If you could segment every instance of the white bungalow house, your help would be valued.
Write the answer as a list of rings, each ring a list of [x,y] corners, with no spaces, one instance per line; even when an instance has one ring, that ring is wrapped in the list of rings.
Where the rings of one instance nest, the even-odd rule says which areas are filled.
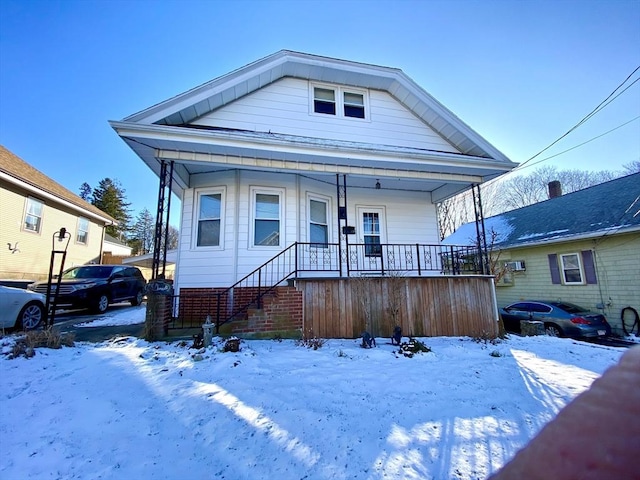
[[[509,171],[516,165],[404,74],[402,70],[283,50],[119,121],[110,122],[115,131],[160,178],[159,219],[167,214],[165,189],[170,188],[181,200],[181,225],[174,280],[175,292],[218,296],[208,307],[220,310],[221,296],[241,298],[237,290],[241,285],[263,291],[286,281],[301,294],[305,325],[294,329],[307,328],[311,305],[318,298],[301,286],[303,280],[315,277],[342,279],[355,275],[400,272],[406,277],[455,274],[438,249],[437,202]],[[345,323],[345,308],[336,308],[337,296],[332,296],[336,315],[329,314],[330,301],[323,301],[322,320],[313,320],[314,327],[322,331],[324,323]],[[358,328],[354,326],[341,333],[348,336]],[[384,317],[380,311],[367,318]]]

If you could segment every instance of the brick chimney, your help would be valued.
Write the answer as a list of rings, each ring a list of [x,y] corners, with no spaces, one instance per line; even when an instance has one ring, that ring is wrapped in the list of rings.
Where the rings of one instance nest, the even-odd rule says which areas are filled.
[[[562,189],[560,181],[555,180],[548,183],[548,193],[549,199],[557,198],[558,197],[562,196]]]

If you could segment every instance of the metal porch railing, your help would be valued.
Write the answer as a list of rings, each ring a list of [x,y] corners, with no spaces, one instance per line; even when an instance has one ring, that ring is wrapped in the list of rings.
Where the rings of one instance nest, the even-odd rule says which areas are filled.
[[[208,315],[216,327],[216,334],[221,326],[245,315],[250,308],[261,308],[264,297],[288,280],[305,274],[316,275],[320,273],[337,277],[346,273],[346,276],[361,275],[419,275],[448,274],[452,275],[482,273],[476,247],[417,244],[350,244],[341,250],[338,243],[321,244],[296,242],[285,249],[228,288],[215,288],[198,292],[181,293],[173,298],[173,321],[169,328],[184,328],[199,327]]]

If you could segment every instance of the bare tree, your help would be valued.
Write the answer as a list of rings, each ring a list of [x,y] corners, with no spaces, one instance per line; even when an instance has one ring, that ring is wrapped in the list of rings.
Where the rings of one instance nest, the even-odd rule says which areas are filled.
[[[548,183],[557,179],[561,184],[563,193],[569,193],[611,180],[619,176],[622,172],[602,171],[560,170],[552,166],[546,166],[537,169],[528,175],[521,175],[489,182],[481,185],[481,195],[484,218],[507,211],[523,207],[548,199]],[[475,221],[475,212],[472,191],[468,190],[438,204],[438,225],[441,240],[452,233],[461,225]],[[640,162],[633,162],[625,166],[627,173],[633,173],[635,168],[640,172]]]
[[[498,203],[500,211],[506,211],[530,205],[548,199],[548,184],[552,181],[560,181],[563,195],[611,180],[619,176],[616,172],[608,171],[559,170],[552,166],[546,166],[537,169],[529,174],[514,177],[501,182],[501,195]]]
[[[636,160],[629,163],[623,165],[624,170],[624,174],[626,175],[640,172],[640,160]]]
[[[472,190],[466,190],[458,195],[445,200],[438,205],[437,215],[440,239],[442,239],[454,232],[460,225],[475,221],[475,211]],[[490,182],[480,186],[483,215],[485,217],[500,213],[498,209],[499,204],[500,186],[499,182]]]

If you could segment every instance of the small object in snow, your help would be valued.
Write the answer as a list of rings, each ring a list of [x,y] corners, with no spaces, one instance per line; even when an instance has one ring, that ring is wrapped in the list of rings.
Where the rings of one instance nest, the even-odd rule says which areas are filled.
[[[372,335],[368,332],[366,331],[362,333],[362,345],[360,345],[364,348],[371,348],[377,346],[376,343],[375,338],[371,336]]]
[[[400,326],[395,326],[393,332],[393,334],[391,338],[391,344],[394,345],[394,344],[399,346],[401,342],[402,338],[402,330]]]

